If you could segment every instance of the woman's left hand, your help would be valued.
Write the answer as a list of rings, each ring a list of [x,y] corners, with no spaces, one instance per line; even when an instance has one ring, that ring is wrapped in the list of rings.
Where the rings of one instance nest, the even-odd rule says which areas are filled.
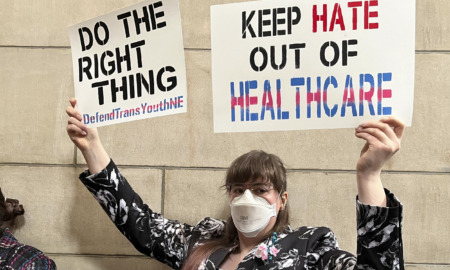
[[[378,121],[371,121],[363,123],[355,129],[355,136],[359,138],[364,139],[366,143],[361,152],[361,154],[356,166],[357,172],[359,195],[367,199],[369,203],[373,203],[373,196],[378,204],[380,199],[373,195],[373,189],[376,187],[375,193],[382,194],[379,192],[385,193],[383,192],[380,178],[381,170],[384,164],[400,149],[403,133],[405,129],[405,124],[394,117],[385,117]]]

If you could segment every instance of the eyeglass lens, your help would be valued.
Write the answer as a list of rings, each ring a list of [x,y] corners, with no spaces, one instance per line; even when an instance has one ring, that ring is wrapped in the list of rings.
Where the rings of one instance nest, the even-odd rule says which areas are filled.
[[[247,189],[249,189],[254,195],[261,196],[267,195],[271,189],[273,189],[272,185],[261,183],[256,183],[254,184],[249,185],[239,184],[232,184],[230,187],[230,193],[234,196],[238,196],[242,195],[245,191]]]

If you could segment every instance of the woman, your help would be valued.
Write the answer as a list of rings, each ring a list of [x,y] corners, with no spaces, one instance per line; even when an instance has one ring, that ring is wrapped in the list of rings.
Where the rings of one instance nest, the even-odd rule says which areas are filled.
[[[70,138],[81,151],[88,165],[88,170],[79,175],[81,180],[105,210],[117,227],[139,251],[160,261],[176,269],[375,269],[404,269],[401,236],[401,204],[393,194],[383,188],[380,178],[382,165],[399,149],[405,125],[393,117],[361,124],[355,131],[356,136],[366,141],[357,164],[358,208],[358,258],[340,249],[332,231],[327,228],[301,227],[293,230],[289,226],[288,195],[286,191],[286,171],[279,157],[259,151],[252,151],[236,159],[228,169],[225,184],[230,199],[231,215],[227,222],[210,218],[206,218],[193,226],[166,219],[151,210],[132,189],[103,148],[96,129],[89,129],[81,123],[82,117],[74,108],[77,100],[71,99],[71,104],[66,111],[69,117],[67,131]]]
[[[56,265],[52,260],[39,250],[31,246],[20,243],[13,235],[10,229],[16,228],[16,217],[24,214],[24,209],[18,200],[7,198],[6,200],[0,188],[0,265],[0,269],[21,270],[32,270],[36,269],[43,270],[52,270],[56,269]]]

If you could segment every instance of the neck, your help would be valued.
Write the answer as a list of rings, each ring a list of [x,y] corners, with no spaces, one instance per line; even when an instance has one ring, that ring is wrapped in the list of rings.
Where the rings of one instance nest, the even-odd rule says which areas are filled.
[[[11,227],[12,223],[12,220],[7,220],[9,221],[4,221],[0,224],[0,228],[2,231],[6,228],[11,228],[12,226]]]
[[[7,228],[2,226],[0,228],[0,237],[3,237],[5,229]]]
[[[263,236],[265,235],[265,232],[263,231],[255,237],[249,238],[244,236],[242,233],[238,232],[239,236],[239,252],[242,253],[247,254],[257,245],[265,239]]]

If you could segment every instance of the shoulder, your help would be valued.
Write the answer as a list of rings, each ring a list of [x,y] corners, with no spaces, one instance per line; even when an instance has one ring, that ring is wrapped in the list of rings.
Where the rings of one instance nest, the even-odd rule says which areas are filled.
[[[16,255],[15,262],[19,262],[21,263],[16,265],[25,265],[31,269],[56,269],[56,266],[53,260],[51,259],[41,251],[38,249],[27,245],[23,245],[17,252]]]
[[[355,256],[347,252],[340,250],[335,235],[331,229],[327,227],[308,227],[304,226],[294,229],[288,228],[283,233],[279,234],[279,238],[276,245],[275,245],[279,252],[279,256],[278,257],[282,265],[287,264],[302,266],[302,269],[352,269],[345,267],[354,265],[356,262]]]
[[[198,232],[199,232],[203,235],[220,236],[224,233],[225,229],[226,223],[225,221],[209,217],[206,217],[199,222],[194,226],[192,230]],[[214,238],[216,237],[212,237],[210,238]]]
[[[14,269],[24,266],[28,269],[41,269],[45,270],[56,269],[56,266],[53,260],[52,260],[41,251],[34,247],[27,245],[19,243],[9,231],[5,230],[3,237],[1,239],[1,253],[0,264],[2,267],[8,265]]]
[[[294,229],[289,228],[283,233],[279,235],[281,245],[285,245],[297,248],[301,253],[305,253],[309,252],[313,249],[322,248],[326,248],[327,250],[334,249],[338,249],[338,245],[337,240],[334,233],[330,228],[326,227],[311,227],[303,226],[298,228]]]
[[[186,250],[190,250],[197,245],[205,240],[217,239],[224,235],[225,232],[226,222],[221,220],[208,217],[203,219],[194,226],[191,226],[186,224],[184,225],[187,243]]]
[[[322,226],[320,227],[303,226],[297,228],[293,230],[287,231],[287,234],[291,237],[297,237],[301,239],[322,238],[335,238],[335,236],[333,232],[330,228]]]
[[[187,229],[190,231],[186,231],[186,235],[190,235],[189,239],[192,244],[200,242],[198,241],[213,239],[221,237],[225,231],[226,221],[221,220],[208,217],[203,219],[194,226],[190,226],[185,223],[185,229]]]

